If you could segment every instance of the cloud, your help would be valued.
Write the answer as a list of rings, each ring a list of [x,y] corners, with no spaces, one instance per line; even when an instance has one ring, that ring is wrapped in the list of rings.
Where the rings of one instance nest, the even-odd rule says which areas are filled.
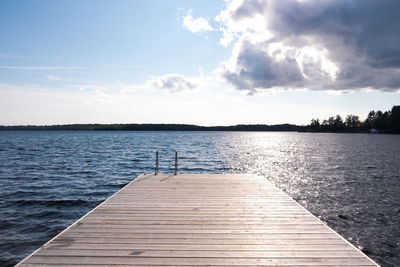
[[[0,54],[0,58],[4,58],[17,59],[29,59],[26,57],[18,56],[6,54]]]
[[[221,63],[219,71],[222,76],[237,89],[254,92],[279,88],[288,89],[335,90],[343,91],[358,90],[367,88],[385,91],[400,91],[400,35],[397,31],[400,27],[400,17],[397,12],[400,8],[400,1],[394,0],[379,1],[371,0],[324,0],[282,0],[278,1],[264,0],[235,1],[230,0],[215,19],[220,25],[220,30],[223,34],[220,43],[226,46],[233,43],[232,55],[229,60]]]
[[[154,70],[157,68],[143,65],[121,65],[109,64],[105,64],[107,65],[101,65],[96,67],[98,68],[115,69],[131,69],[148,70]]]
[[[188,78],[182,75],[178,74],[167,74],[162,76],[153,78],[148,81],[147,84],[154,88],[170,91],[168,92],[178,92],[186,90],[190,90],[196,88],[198,84],[197,83],[194,78]]]
[[[301,87],[304,82],[304,78],[298,65],[295,59],[287,56],[278,61],[274,57],[269,55],[265,50],[263,45],[255,45],[245,38],[239,41],[235,50],[232,61],[221,64],[220,69],[222,76],[238,88],[243,90],[254,91],[260,88],[269,88],[286,86],[287,87]]]
[[[108,69],[112,69],[116,70],[121,69],[134,69],[153,70],[156,68],[142,65],[115,65],[105,64],[105,65],[83,66],[32,66],[10,65],[0,65],[0,69],[13,70],[25,70],[29,71],[56,70],[91,70]],[[0,57],[1,59],[1,54]]]
[[[0,69],[17,70],[39,70],[37,71],[46,70],[60,70],[79,69],[87,69],[86,67],[74,66],[18,66],[4,65],[0,65]]]
[[[215,20],[220,23],[220,29],[223,34],[223,38],[221,38],[220,43],[221,45],[225,46],[229,45],[232,41],[240,35],[240,33],[249,32],[262,32],[263,34],[267,33],[266,28],[266,17],[263,13],[267,10],[264,2],[256,0],[250,0],[245,2],[239,1],[227,1],[226,9],[222,10],[216,17]]]
[[[60,81],[61,79],[61,77],[53,75],[48,75],[45,77],[49,80],[54,81]]]
[[[216,87],[220,84],[210,80],[204,90],[194,90],[187,94],[165,94],[160,98],[160,91],[147,88],[139,88],[140,92],[134,89],[139,85],[128,85],[130,90],[125,92],[110,90],[118,84],[87,85],[91,90],[80,90],[71,88],[55,87],[42,87],[32,84],[0,84],[0,125],[42,125],[84,123],[181,123],[205,125],[230,125],[251,123],[256,124],[275,124],[284,122],[293,123],[308,123],[309,113],[316,114],[310,117],[323,116],[328,117],[333,111],[328,107],[322,107],[288,103],[277,101],[275,97],[266,97],[261,101],[257,98],[244,98],[240,92]],[[161,112],[156,107],[164,107]]]
[[[182,26],[186,28],[190,31],[194,33],[197,33],[203,31],[212,31],[213,29],[206,19],[205,19],[201,17],[194,19],[193,19],[191,10],[190,9],[187,15],[183,17],[183,22]]]

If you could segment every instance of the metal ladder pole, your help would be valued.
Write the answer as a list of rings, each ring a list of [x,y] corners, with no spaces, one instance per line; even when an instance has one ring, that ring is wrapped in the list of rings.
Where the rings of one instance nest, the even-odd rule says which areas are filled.
[[[177,151],[175,151],[175,175],[177,175],[178,171],[178,158]]]
[[[155,175],[157,175],[159,171],[159,154],[157,150],[156,152],[155,167]]]

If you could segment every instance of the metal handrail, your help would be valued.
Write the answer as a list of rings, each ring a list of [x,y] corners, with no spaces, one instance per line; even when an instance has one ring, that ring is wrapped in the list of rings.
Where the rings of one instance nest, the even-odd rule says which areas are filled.
[[[155,167],[155,175],[157,175],[159,171],[159,154],[157,150],[156,152]]]
[[[175,175],[177,175],[178,171],[178,155],[176,150],[175,152]]]
[[[158,175],[159,171],[159,152],[157,151],[156,150],[155,166],[155,175]],[[174,171],[174,175],[177,175],[178,173],[178,154],[176,150],[175,152],[175,162]]]

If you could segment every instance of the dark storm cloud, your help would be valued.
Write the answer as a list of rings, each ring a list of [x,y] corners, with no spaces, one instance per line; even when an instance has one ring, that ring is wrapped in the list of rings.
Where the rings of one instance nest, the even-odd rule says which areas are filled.
[[[400,1],[396,0],[355,0],[309,1],[301,2],[284,0],[275,2],[270,8],[274,8],[276,16],[271,20],[271,28],[275,34],[281,38],[292,35],[301,36],[305,35],[314,36],[321,42],[329,46],[339,41],[346,45],[353,47],[356,53],[363,56],[366,63],[371,66],[384,68],[391,67],[400,67]]]
[[[242,45],[240,53],[237,58],[237,65],[244,66],[239,73],[229,71],[229,70],[224,71],[223,76],[230,81],[242,89],[251,90],[254,88],[284,86],[299,86],[303,80],[303,77],[297,64],[294,59],[287,59],[277,62],[261,49],[259,49],[250,43],[244,42]]]
[[[226,69],[222,71],[224,77],[236,87],[240,89],[282,87],[298,88],[303,87],[318,90],[345,90],[369,87],[375,89],[390,91],[399,90],[400,84],[400,0],[312,0],[298,1],[284,0],[274,1],[244,1],[232,14],[232,20],[242,20],[259,15],[264,16],[268,30],[273,34],[273,38],[266,42],[259,43],[251,42],[241,46],[240,50],[235,57],[235,71]],[[322,62],[316,62],[303,66],[303,73],[310,71],[305,81],[293,57],[285,57],[283,61],[279,61],[267,54],[265,48],[272,42],[278,42],[299,50],[303,47],[313,46],[325,49],[327,58],[339,67],[334,81],[327,81],[318,76]]]

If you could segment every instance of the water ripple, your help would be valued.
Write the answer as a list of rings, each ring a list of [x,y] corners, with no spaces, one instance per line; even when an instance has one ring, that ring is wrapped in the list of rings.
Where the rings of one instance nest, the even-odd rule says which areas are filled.
[[[160,150],[160,172],[174,172],[174,150],[179,152],[179,171],[189,173],[251,173],[264,176],[304,206],[379,263],[386,266],[400,266],[400,155],[400,136],[386,135],[282,133],[206,132],[0,132],[0,266],[12,266],[140,174],[153,172],[155,150]]]

